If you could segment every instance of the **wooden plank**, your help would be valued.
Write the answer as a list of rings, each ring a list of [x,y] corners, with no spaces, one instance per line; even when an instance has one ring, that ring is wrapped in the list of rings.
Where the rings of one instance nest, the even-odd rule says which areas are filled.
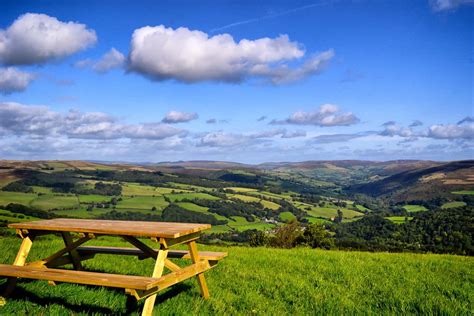
[[[138,300],[145,298],[171,286],[204,272],[212,268],[208,261],[201,261],[181,269],[178,271],[167,274],[158,279],[153,283],[153,287],[148,290],[144,291],[130,289],[126,289],[126,293],[133,295]]]
[[[157,256],[154,269],[152,276],[154,278],[158,278],[162,276],[163,270],[165,265],[165,261],[168,253],[168,250],[160,250],[157,255]],[[153,310],[156,298],[156,294],[149,296],[145,301],[145,303],[142,312],[142,316],[151,316],[153,312]]]
[[[20,247],[16,257],[13,263],[14,266],[24,266],[27,258],[32,246],[34,237],[29,237],[27,236],[23,238],[23,239]],[[4,293],[4,296],[7,297],[12,293],[16,285],[17,278],[9,278],[6,285]]]
[[[145,256],[142,250],[134,248],[120,247],[91,246],[81,246],[76,249],[81,255],[90,254],[111,254],[122,255],[141,256]],[[229,253],[223,252],[199,251],[199,256],[201,259],[212,260],[218,261],[226,257]],[[168,258],[174,258],[191,259],[189,251],[185,250],[169,250],[168,254]],[[159,251],[159,249],[153,249],[155,252]]]
[[[159,252],[151,248],[139,240],[132,236],[120,236],[124,239],[136,247],[140,250],[146,255],[150,257],[156,258]]]
[[[72,270],[56,269],[47,269],[39,267],[25,266],[19,266],[0,264],[0,275],[8,277],[22,278],[71,283],[112,287],[121,288],[129,288],[141,290],[148,290],[157,286],[157,278],[138,276],[123,275]]]
[[[44,265],[45,264],[63,256],[65,254],[77,248],[77,247],[91,239],[90,236],[86,236],[79,239],[66,246],[66,247],[60,250],[46,258],[41,260],[42,261]]]
[[[80,258],[76,249],[72,249],[69,251],[69,255],[71,259],[74,269],[79,270],[83,270],[83,269]],[[70,233],[68,232],[62,232],[62,234],[63,240],[66,246],[71,246],[74,242],[72,237]]]
[[[17,229],[40,230],[45,231],[95,233],[109,235],[125,235],[139,237],[170,238],[177,238],[202,231],[211,228],[211,225],[207,224],[183,223],[161,222],[127,221],[103,220],[71,219],[53,219],[49,220],[42,220],[30,222],[26,222],[9,224],[8,227]]]
[[[170,270],[174,272],[181,270],[181,267],[176,264],[170,260],[168,259],[166,259],[165,262],[165,266]]]
[[[202,297],[206,299],[210,297],[209,291],[207,285],[204,274],[202,273],[201,273],[197,275],[198,282],[201,290]],[[195,241],[190,241],[192,242],[188,243],[190,255],[193,263],[198,263],[200,260],[199,253],[197,249],[197,246]]]

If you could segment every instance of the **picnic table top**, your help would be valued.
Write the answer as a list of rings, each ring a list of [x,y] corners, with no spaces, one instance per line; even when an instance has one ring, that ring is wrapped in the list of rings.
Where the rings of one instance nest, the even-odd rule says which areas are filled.
[[[211,225],[207,224],[184,223],[166,222],[125,221],[115,220],[101,220],[79,219],[69,219],[57,218],[59,219],[43,220],[10,224],[7,226],[15,229],[40,230],[66,232],[91,233],[111,235],[123,235],[140,237],[177,238],[211,228]]]

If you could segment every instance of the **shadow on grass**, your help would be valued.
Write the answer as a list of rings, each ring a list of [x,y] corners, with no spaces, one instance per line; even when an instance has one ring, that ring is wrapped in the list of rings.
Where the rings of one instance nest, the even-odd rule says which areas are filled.
[[[125,310],[113,310],[109,308],[100,306],[80,303],[80,305],[68,303],[65,299],[58,297],[41,297],[32,292],[25,289],[17,285],[13,293],[9,296],[8,300],[27,300],[35,304],[45,307],[52,304],[60,305],[75,313],[94,314],[98,313],[110,315],[115,314],[123,314],[140,313],[144,300],[141,300],[139,304],[134,297],[125,294],[123,289],[110,288],[106,288],[107,291],[118,292],[126,296],[126,303]],[[162,294],[159,292],[154,306],[156,306],[178,295],[182,292],[190,290],[193,287],[187,284],[180,283],[175,285]],[[35,280],[21,280],[18,285],[22,283],[43,282]],[[0,281],[0,293],[4,293],[6,282],[2,284]],[[97,286],[81,285],[79,286],[89,289],[97,289]]]

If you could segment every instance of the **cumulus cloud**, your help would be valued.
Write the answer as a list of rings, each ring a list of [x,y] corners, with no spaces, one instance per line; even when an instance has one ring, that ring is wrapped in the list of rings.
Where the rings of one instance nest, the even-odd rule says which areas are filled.
[[[384,124],[385,129],[378,134],[382,136],[391,136],[389,137],[397,136],[414,140],[421,137],[436,139],[459,140],[469,140],[474,139],[474,122],[472,122],[470,117],[467,117],[456,124],[438,124],[432,125],[426,129],[421,131],[416,131],[411,127],[404,127],[393,122],[393,124]]]
[[[427,136],[432,138],[441,139],[463,139],[470,140],[474,139],[474,122],[469,124],[456,125],[452,124],[442,125],[436,125],[430,126]]]
[[[335,134],[321,135],[313,137],[310,141],[312,143],[325,144],[341,142],[346,142],[355,139],[367,136],[374,134],[374,132],[358,132],[360,133],[346,134]]]
[[[326,126],[347,126],[355,124],[361,120],[351,112],[341,112],[337,105],[329,104],[324,104],[319,107],[319,109],[311,112],[298,111],[294,113],[288,118],[284,120],[272,120],[269,124],[288,124],[303,125]]]
[[[33,74],[26,72],[21,71],[13,67],[9,67],[5,68],[0,68],[0,93],[5,94],[10,94],[14,92],[20,92],[25,90],[28,86],[35,78]]]
[[[241,145],[253,145],[264,142],[267,142],[269,139],[277,137],[284,138],[291,138],[302,137],[306,136],[306,131],[294,131],[292,132],[282,128],[278,129],[267,130],[251,133],[244,134],[236,133],[229,133],[221,131],[216,132],[212,132],[204,134],[200,139],[198,146],[203,147],[203,146],[214,147],[229,147]]]
[[[193,112],[186,112],[172,111],[168,113],[167,113],[165,117],[162,120],[163,123],[173,124],[178,123],[188,122],[196,119],[199,117],[197,113]]]
[[[92,67],[93,70],[99,73],[105,73],[113,69],[120,68],[124,67],[125,60],[125,56],[120,52],[114,48],[110,48],[112,49],[105,54],[104,54],[100,60],[95,63]]]
[[[407,127],[403,127],[399,125],[395,122],[394,121],[390,121],[383,124],[382,126],[384,126],[384,130],[380,132],[380,135],[385,136],[392,136],[390,137],[396,136],[407,137],[411,137],[415,136],[415,133],[411,128]]]
[[[223,132],[212,132],[204,135],[200,140],[197,146],[204,147],[204,146],[209,147],[230,147],[234,146],[241,145],[248,142],[249,138],[244,136],[240,134],[236,134]]]
[[[186,131],[165,124],[157,123],[133,124],[125,124],[120,122],[114,117],[105,113],[97,112],[89,112],[85,113],[72,110],[64,114],[59,112],[55,112],[44,106],[30,106],[9,102],[7,103],[0,103],[0,132],[4,134],[35,136],[66,136],[70,138],[91,139],[119,139],[123,138],[136,139],[162,139],[178,135],[185,135]]]
[[[450,11],[455,9],[462,5],[472,5],[474,4],[474,0],[430,0],[430,2],[431,6],[434,11]]]
[[[267,116],[262,116],[257,119],[258,122],[263,121],[267,119]]]
[[[206,120],[206,123],[209,124],[216,124],[217,122],[218,121],[214,118],[213,118]]]
[[[332,50],[325,51],[308,59],[299,68],[289,68],[287,62],[301,59],[306,53],[298,42],[291,42],[286,34],[275,38],[263,38],[254,40],[242,39],[237,43],[230,34],[223,34],[212,36],[198,30],[191,30],[184,27],[173,29],[161,25],[156,27],[147,26],[135,30],[132,36],[129,69],[144,75],[153,80],[159,81],[172,79],[188,83],[207,81],[231,82],[236,83],[252,78],[262,78],[276,84],[300,79],[306,76],[320,72],[334,55]]]
[[[94,30],[89,29],[83,24],[72,22],[63,22],[54,17],[43,14],[39,14],[27,13],[17,18],[8,28],[0,30],[0,63],[7,65],[24,65],[39,64],[65,57],[77,52],[85,49],[96,43],[97,37]]]

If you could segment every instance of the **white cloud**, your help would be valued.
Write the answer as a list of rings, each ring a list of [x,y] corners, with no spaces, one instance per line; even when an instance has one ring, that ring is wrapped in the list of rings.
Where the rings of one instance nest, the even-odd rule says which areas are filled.
[[[165,117],[162,120],[163,123],[173,124],[176,123],[188,122],[196,119],[199,117],[197,113],[193,112],[186,112],[172,111],[168,113],[167,113]]]
[[[102,58],[92,66],[93,70],[99,73],[104,73],[109,71],[110,70],[123,67],[125,62],[125,56],[114,48],[111,48],[111,50],[102,56]]]
[[[179,135],[184,136],[187,131],[168,125],[159,123],[127,124],[121,123],[114,117],[105,113],[97,112],[91,112],[85,113],[72,110],[65,114],[53,111],[44,106],[29,106],[16,103],[0,103],[0,130],[3,134],[35,136],[44,136],[46,135],[60,137],[66,136],[70,138],[89,139],[119,139],[123,138],[134,139],[150,139],[157,140]]]
[[[337,105],[329,104],[324,104],[317,110],[310,112],[298,111],[294,113],[288,118],[284,120],[273,120],[270,124],[289,124],[304,125],[327,126],[346,126],[356,124],[361,120],[351,112],[342,113]]]
[[[10,94],[14,92],[20,92],[25,90],[28,86],[35,78],[33,74],[26,72],[21,71],[13,67],[9,67],[5,68],[0,68],[0,93],[5,94]]]
[[[430,2],[431,6],[434,11],[448,11],[453,10],[462,5],[470,5],[474,4],[474,0],[430,0]]]
[[[402,127],[397,124],[393,121],[390,121],[385,123],[381,126],[384,126],[384,130],[380,133],[380,135],[385,136],[391,136],[391,137],[395,136],[408,137],[412,137],[416,136],[416,133],[409,127]]]
[[[239,134],[235,134],[222,132],[211,132],[203,136],[197,146],[220,147],[230,147],[234,146],[241,145],[248,142],[249,138]]]
[[[290,70],[286,62],[301,59],[306,53],[297,42],[291,42],[286,34],[275,38],[263,38],[255,40],[242,39],[237,43],[230,34],[215,35],[210,37],[207,33],[182,27],[177,29],[167,28],[161,25],[154,27],[147,26],[135,30],[131,39],[130,69],[154,80],[165,80],[172,79],[189,83],[205,81],[241,82],[250,78],[263,78],[274,83],[283,83],[289,81],[296,80],[321,71],[334,54],[331,50],[320,54],[306,61],[300,68]]]
[[[42,14],[27,13],[18,17],[6,30],[0,30],[0,63],[8,65],[22,65],[39,64],[65,57],[77,52],[85,49],[96,43],[97,38],[94,30],[87,29],[86,25],[73,22],[61,22],[57,18]]]
[[[465,124],[459,125],[450,124],[444,125],[443,124],[437,125],[432,125],[429,129],[428,133],[428,137],[440,139],[474,139],[474,122],[469,124]]]

